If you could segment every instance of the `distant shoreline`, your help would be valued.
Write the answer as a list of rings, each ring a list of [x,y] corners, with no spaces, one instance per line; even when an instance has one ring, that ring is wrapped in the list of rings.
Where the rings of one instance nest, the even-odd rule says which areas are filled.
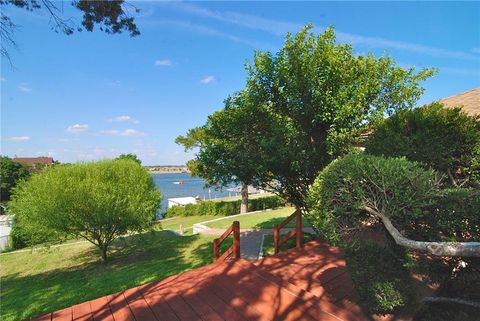
[[[148,173],[157,174],[165,174],[174,173],[172,174],[179,173],[189,173],[188,168],[185,166],[146,166],[146,169],[150,172]]]

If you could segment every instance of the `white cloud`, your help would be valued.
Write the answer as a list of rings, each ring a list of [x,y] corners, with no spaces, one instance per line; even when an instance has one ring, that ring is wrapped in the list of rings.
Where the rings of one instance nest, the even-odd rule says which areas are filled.
[[[163,59],[165,60],[156,60],[154,64],[156,65],[154,66],[172,66],[172,61],[168,59]]]
[[[56,140],[59,142],[69,142],[69,139],[65,138],[60,138]]]
[[[20,91],[25,92],[30,92],[31,90],[31,89],[28,83],[23,83],[19,85],[18,88]]]
[[[200,81],[203,84],[207,84],[211,83],[215,81],[215,77],[213,75],[209,75],[205,77]]]
[[[72,133],[78,133],[87,131],[89,127],[87,124],[75,124],[67,127],[66,131]]]
[[[3,82],[7,81],[6,80],[6,78],[2,77],[0,77],[0,81]]]
[[[107,121],[112,122],[131,122],[137,124],[141,122],[137,120],[132,118],[131,116],[126,115],[122,115],[120,116],[119,116],[112,118]]]
[[[109,135],[113,136],[132,137],[137,137],[144,136],[144,133],[138,131],[134,129],[126,129],[122,131],[116,130],[105,130],[101,131],[101,134]]]
[[[128,129],[124,130],[121,134],[121,136],[128,136],[126,137],[135,136],[141,136],[144,134],[142,133],[141,133],[134,129]]]
[[[10,137],[9,140],[14,141],[28,141],[32,138],[29,136],[13,136],[15,137]]]
[[[113,81],[109,81],[108,80],[107,85],[111,86],[116,87],[121,85],[121,81],[119,80],[115,80]]]

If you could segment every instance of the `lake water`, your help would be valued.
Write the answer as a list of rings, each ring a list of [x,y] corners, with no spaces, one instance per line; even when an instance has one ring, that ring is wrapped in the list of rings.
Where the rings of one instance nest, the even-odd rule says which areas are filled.
[[[160,190],[163,195],[160,212],[164,213],[168,205],[167,198],[184,197],[200,197],[200,199],[213,199],[222,197],[235,196],[235,194],[228,192],[225,187],[223,190],[216,190],[213,188],[204,188],[205,184],[204,180],[200,178],[194,177],[187,173],[169,173],[165,174],[151,174],[156,185]],[[184,184],[173,184],[178,181],[184,181]]]

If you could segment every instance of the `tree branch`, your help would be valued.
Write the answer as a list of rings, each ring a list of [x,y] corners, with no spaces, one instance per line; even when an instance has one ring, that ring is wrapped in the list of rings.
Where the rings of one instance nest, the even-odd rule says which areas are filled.
[[[461,304],[474,307],[476,308],[480,308],[480,302],[470,301],[458,298],[440,297],[428,297],[423,299],[423,302],[438,302],[442,303],[445,302]]]
[[[430,242],[410,240],[405,237],[396,229],[388,217],[382,213],[364,204],[363,209],[369,213],[381,219],[382,222],[389,233],[398,245],[412,249],[422,251],[437,256],[451,256],[456,257],[460,256],[471,257],[480,257],[480,242]]]

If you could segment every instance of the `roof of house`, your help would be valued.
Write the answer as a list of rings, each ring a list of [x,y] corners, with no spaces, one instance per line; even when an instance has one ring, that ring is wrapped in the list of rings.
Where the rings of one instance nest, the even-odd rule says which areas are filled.
[[[13,158],[13,161],[29,166],[33,166],[36,164],[48,165],[52,165],[54,162],[53,158],[51,157],[35,157],[27,158],[29,157],[25,157],[21,158]]]
[[[440,100],[445,106],[449,108],[460,107],[467,113],[472,116],[480,115],[480,88],[475,88],[468,91],[448,97]]]

